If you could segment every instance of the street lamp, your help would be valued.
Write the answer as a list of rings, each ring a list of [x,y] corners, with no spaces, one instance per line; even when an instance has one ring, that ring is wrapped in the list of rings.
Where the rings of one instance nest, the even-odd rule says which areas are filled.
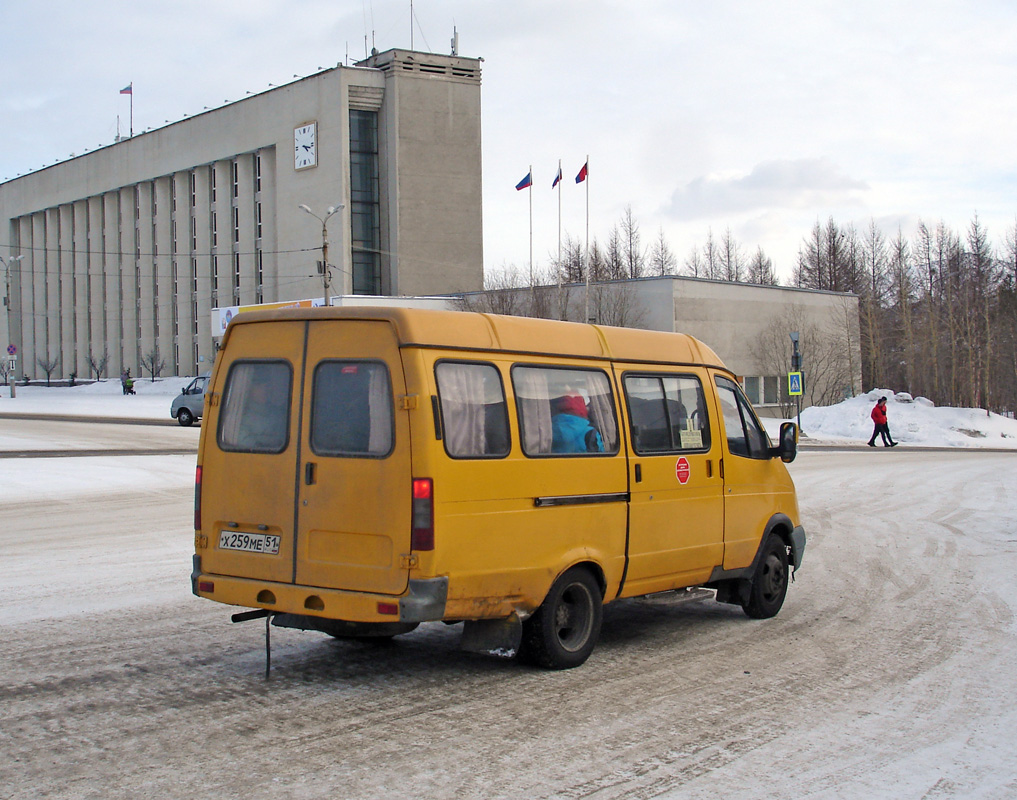
[[[312,209],[306,204],[300,204],[299,208],[318,220],[322,225],[322,260],[320,266],[323,281],[324,303],[326,307],[330,305],[330,276],[328,260],[328,251],[327,222],[333,215],[343,209],[343,204],[328,207],[325,217],[323,218],[314,213]]]
[[[12,335],[11,318],[12,308],[10,286],[10,267],[24,258],[23,254],[5,260],[0,255],[0,263],[3,263],[5,271],[5,288],[4,305],[6,310],[7,322],[7,329],[8,347],[12,344]],[[8,375],[12,399],[15,395],[13,369]]]

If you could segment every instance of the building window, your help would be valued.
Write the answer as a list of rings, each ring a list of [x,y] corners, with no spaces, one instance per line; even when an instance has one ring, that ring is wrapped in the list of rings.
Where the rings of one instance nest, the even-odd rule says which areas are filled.
[[[261,179],[262,177],[262,163],[260,154],[255,154],[255,192],[260,193],[262,189]]]
[[[264,277],[263,252],[259,249],[256,253],[256,268],[257,272],[256,283],[256,302],[261,304],[264,300],[263,282]]]
[[[238,198],[239,194],[239,165],[238,161],[232,161],[233,198]]]
[[[233,253],[233,299],[235,305],[239,305],[240,299],[241,273],[240,253]]]
[[[745,376],[742,380],[742,387],[747,398],[754,406],[773,405],[780,403],[780,376]]]
[[[378,122],[378,112],[350,109],[350,146],[351,240],[354,294],[380,294],[382,290],[380,262],[380,188]]]

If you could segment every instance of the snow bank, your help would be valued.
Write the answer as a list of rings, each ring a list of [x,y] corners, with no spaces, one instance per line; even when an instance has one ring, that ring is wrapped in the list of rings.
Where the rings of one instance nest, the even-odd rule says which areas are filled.
[[[119,378],[71,387],[66,386],[16,385],[16,397],[12,399],[8,387],[0,386],[0,413],[23,413],[118,417],[141,419],[170,419],[170,406],[172,401],[194,377],[158,377],[154,382],[149,378],[134,379],[135,395],[123,395]]]
[[[928,399],[886,389],[875,389],[865,394],[854,397],[832,406],[806,408],[801,413],[802,429],[811,440],[867,442],[872,433],[871,409],[880,397],[887,396],[887,414],[890,431],[894,440],[907,445],[1017,449],[1017,421],[981,409],[937,408]]]

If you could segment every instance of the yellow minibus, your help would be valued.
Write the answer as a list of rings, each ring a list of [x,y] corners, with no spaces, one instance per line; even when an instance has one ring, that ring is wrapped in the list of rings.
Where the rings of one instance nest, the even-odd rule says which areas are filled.
[[[587,660],[599,637],[603,604],[616,600],[701,586],[755,618],[773,617],[784,603],[790,576],[800,566],[805,543],[793,484],[784,464],[795,458],[798,432],[793,423],[784,423],[773,447],[733,374],[706,345],[687,335],[475,313],[397,308],[307,308],[248,312],[237,316],[226,330],[208,388],[196,472],[192,592],[213,601],[260,610],[275,625],[321,631],[336,637],[397,636],[426,621],[463,622],[463,646],[471,651],[509,653],[552,670],[575,667]]]

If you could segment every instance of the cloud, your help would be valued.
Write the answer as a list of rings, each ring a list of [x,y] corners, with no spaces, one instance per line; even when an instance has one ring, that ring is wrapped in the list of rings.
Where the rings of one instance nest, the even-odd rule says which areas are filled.
[[[749,174],[736,177],[707,176],[699,177],[674,191],[664,212],[673,219],[694,219],[778,208],[799,208],[813,206],[833,206],[854,205],[859,202],[858,193],[869,189],[868,183],[845,176],[836,165],[826,159],[770,160],[757,165]]]

